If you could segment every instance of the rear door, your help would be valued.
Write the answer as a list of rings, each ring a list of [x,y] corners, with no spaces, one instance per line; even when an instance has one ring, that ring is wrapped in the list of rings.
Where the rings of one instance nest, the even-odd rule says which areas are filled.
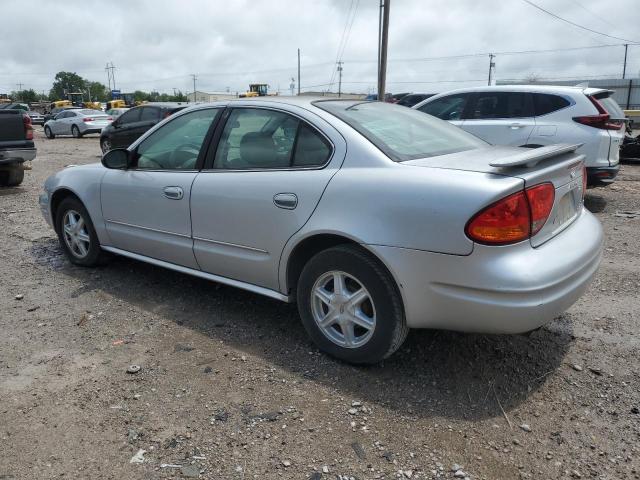
[[[417,109],[425,113],[429,114],[458,126],[462,126],[464,122],[464,113],[468,106],[468,102],[472,95],[471,93],[459,93],[438,98],[419,107]]]
[[[112,125],[111,139],[112,148],[127,148],[132,142],[131,140],[132,136],[131,131],[138,122],[140,118],[141,108],[133,108],[121,115]]]
[[[481,138],[491,144],[496,145],[523,146],[527,145],[529,137],[534,129],[535,123],[533,104],[531,94],[523,92],[485,91],[487,92],[478,92],[474,94],[467,109],[464,122],[463,129]]]
[[[192,191],[191,204],[195,257],[203,271],[275,290],[279,290],[278,273],[280,256],[288,239],[305,224],[315,208],[326,186],[341,164],[346,151],[345,141],[329,124],[318,118],[311,124],[296,113],[273,108],[258,108],[247,106],[230,110],[220,137],[211,168],[203,170],[195,180]]]

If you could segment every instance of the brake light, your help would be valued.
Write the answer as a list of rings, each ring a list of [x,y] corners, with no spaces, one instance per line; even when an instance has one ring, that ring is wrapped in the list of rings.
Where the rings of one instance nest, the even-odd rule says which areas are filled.
[[[90,117],[83,117],[82,121],[83,120],[85,122],[89,122],[94,121],[94,118]]]
[[[33,130],[32,121],[28,114],[23,114],[23,122],[25,137],[26,140],[33,140],[34,136],[33,135]]]
[[[109,116],[105,119],[108,121],[112,121],[113,119],[113,117]]]
[[[620,120],[611,120],[609,114],[599,101],[595,98],[591,96],[586,96],[596,108],[599,114],[594,115],[590,115],[573,117],[573,120],[578,123],[596,128],[610,130],[619,130],[624,127],[624,122]]]
[[[553,206],[555,194],[553,183],[543,183],[508,196],[489,206],[478,213],[466,224],[465,232],[470,239],[476,242],[489,245],[505,245],[519,242],[531,237],[539,232],[547,220]]]
[[[163,115],[163,119],[164,119],[168,118],[171,114],[171,112],[170,111],[166,111]]]

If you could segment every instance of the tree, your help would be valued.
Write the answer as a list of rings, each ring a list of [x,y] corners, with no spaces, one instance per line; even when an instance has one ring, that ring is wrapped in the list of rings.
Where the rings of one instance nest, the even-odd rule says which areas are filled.
[[[14,101],[18,101],[26,103],[37,102],[39,99],[39,95],[32,89],[26,89],[19,91],[15,91],[11,93],[11,97]]]
[[[55,99],[67,99],[65,92],[69,93],[74,92],[84,92],[86,88],[86,83],[84,79],[74,72],[67,72],[61,71],[56,74],[50,94],[50,98]]]
[[[100,82],[94,81],[86,81],[86,87],[88,91],[90,97],[92,101],[107,102],[110,98],[110,96],[106,86]]]

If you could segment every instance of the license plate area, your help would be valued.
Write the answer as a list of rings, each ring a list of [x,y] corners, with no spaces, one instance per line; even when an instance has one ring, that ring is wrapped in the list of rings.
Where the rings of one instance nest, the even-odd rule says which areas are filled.
[[[582,188],[582,178],[578,178],[556,189],[555,195],[556,199],[551,213],[547,221],[539,233],[531,238],[531,243],[534,247],[538,246],[552,238],[569,226],[579,215],[582,210],[583,203]]]

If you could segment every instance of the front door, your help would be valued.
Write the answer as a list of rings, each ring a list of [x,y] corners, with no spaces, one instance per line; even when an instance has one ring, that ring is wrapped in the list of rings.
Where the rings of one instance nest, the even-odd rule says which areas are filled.
[[[193,254],[190,208],[191,188],[204,156],[203,143],[220,109],[207,108],[189,112],[172,120],[140,143],[133,153],[134,165],[126,170],[109,170],[103,178],[101,192],[102,209],[112,246],[120,249],[191,268],[199,268]]]
[[[493,145],[522,146],[527,145],[528,140],[536,125],[531,94],[523,92],[498,92],[492,91],[476,93],[473,97],[465,115],[465,119],[462,128]]]
[[[112,148],[127,148],[132,142],[133,135],[132,131],[140,120],[141,108],[132,108],[124,113],[112,123],[112,130],[110,138]]]
[[[280,256],[288,239],[305,224],[319,201],[326,186],[339,167],[345,154],[344,142],[329,127],[319,120],[323,133],[300,118],[282,111],[263,108],[233,108],[228,116],[218,144],[212,169],[202,171],[195,180],[192,190],[191,207],[193,226],[194,252],[201,269],[210,273],[272,289],[278,291],[278,271]]]

